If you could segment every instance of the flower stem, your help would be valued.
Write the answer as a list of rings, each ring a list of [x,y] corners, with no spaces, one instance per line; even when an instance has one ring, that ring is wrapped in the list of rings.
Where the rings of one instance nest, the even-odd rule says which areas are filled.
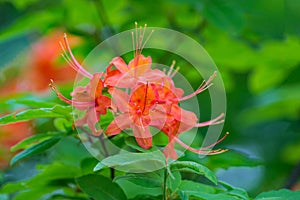
[[[99,138],[100,141],[104,151],[104,156],[107,157],[109,156],[109,154],[105,143],[103,135],[100,135]],[[110,168],[110,176],[112,180],[114,179],[115,175],[115,170],[114,168]]]
[[[167,178],[168,176],[167,165],[164,171],[164,175],[163,186],[163,200],[167,200],[168,199],[167,194]]]

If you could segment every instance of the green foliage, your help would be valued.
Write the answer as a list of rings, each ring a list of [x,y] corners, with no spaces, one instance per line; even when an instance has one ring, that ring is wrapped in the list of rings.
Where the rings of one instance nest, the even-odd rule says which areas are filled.
[[[0,124],[8,124],[17,122],[24,121],[41,118],[66,118],[71,119],[71,113],[70,115],[71,109],[71,107],[69,106],[63,106],[57,105],[51,108],[46,108],[30,109],[16,113],[11,114],[0,117]]]
[[[50,148],[58,142],[61,138],[62,137],[52,137],[52,138],[45,140],[35,145],[31,146],[23,151],[14,156],[11,160],[10,165],[13,165],[20,160],[25,158],[39,154],[45,151]]]
[[[284,200],[292,200],[299,199],[300,197],[300,192],[298,191],[294,191],[294,192],[289,190],[283,189],[282,190],[274,191],[272,191],[264,192],[258,195],[255,199],[256,200]]]
[[[76,181],[79,185],[82,190],[90,196],[96,200],[104,200],[102,199],[113,200],[126,199],[126,197],[124,193],[120,187],[115,183],[114,183],[109,179],[103,176],[99,175],[91,174],[92,175],[87,175],[80,177],[76,178]]]
[[[215,184],[217,184],[217,179],[214,173],[211,171],[206,167],[198,163],[190,161],[176,161],[172,163],[171,164],[171,170],[176,170],[181,171],[194,173],[199,174],[204,176],[208,179]]]
[[[112,156],[110,156],[104,159],[95,166],[94,171],[100,170],[105,167],[115,167],[120,170],[126,170],[124,171],[132,170],[136,170],[141,172],[146,171],[150,169],[159,169],[165,166],[165,158],[163,154],[159,151],[154,151],[156,152],[140,153],[134,153],[128,152],[120,153],[116,155]]]
[[[163,199],[165,186],[168,200],[190,199],[211,200],[245,200],[254,198],[256,200],[291,200],[300,198],[299,192],[287,190],[273,190],[285,187],[293,169],[300,162],[299,140],[299,129],[300,92],[299,75],[300,71],[299,14],[300,3],[292,0],[283,1],[209,0],[172,0],[152,2],[132,0],[94,0],[90,1],[80,0],[43,1],[31,0],[0,1],[0,57],[0,82],[1,100],[0,126],[10,125],[21,122],[31,121],[33,135],[19,142],[10,148],[14,155],[10,162],[11,166],[2,172],[0,180],[1,184],[0,199],[24,200],[55,199],[147,199]],[[72,128],[73,122],[72,106],[59,105],[56,97],[49,98],[46,91],[32,95],[32,91],[16,90],[17,94],[7,95],[5,90],[14,90],[14,82],[26,72],[25,63],[34,43],[39,41],[41,37],[59,29],[76,36],[80,43],[74,50],[80,61],[99,43],[115,33],[133,28],[135,21],[149,26],[169,28],[185,33],[203,45],[217,65],[227,90],[228,106],[225,129],[231,132],[229,139],[220,144],[230,148],[225,154],[202,157],[190,152],[184,152],[178,161],[172,162],[167,166],[160,147],[166,144],[168,137],[157,134],[152,141],[160,146],[146,150],[140,147],[132,136],[124,134],[104,139],[112,141],[112,145],[129,150],[120,152],[109,148],[111,155],[99,160],[91,157]],[[219,169],[235,170],[230,167],[246,167],[250,170],[259,167],[264,172],[252,174],[257,178],[255,183],[239,180],[237,188],[223,181],[232,183],[236,177],[216,176]],[[198,76],[178,60],[181,72],[195,88],[200,84]],[[204,118],[210,114],[210,103],[198,97],[201,113]],[[152,56],[153,61],[168,64],[173,58],[155,52]],[[107,116],[102,116],[99,125],[105,130],[114,117],[110,111]],[[9,137],[4,128],[0,127],[0,142]],[[63,93],[69,95],[72,87],[61,85]],[[6,156],[0,148],[0,160]],[[99,146],[102,151],[104,145],[99,142],[95,146]],[[32,84],[39,84],[39,81],[32,80]],[[152,172],[146,170],[150,168],[157,170]],[[241,149],[248,154],[235,150]],[[197,144],[199,137],[192,144]],[[199,55],[191,51],[191,55]],[[17,134],[22,135],[22,129]],[[137,170],[141,173],[131,173]],[[23,86],[16,84],[16,88]]]

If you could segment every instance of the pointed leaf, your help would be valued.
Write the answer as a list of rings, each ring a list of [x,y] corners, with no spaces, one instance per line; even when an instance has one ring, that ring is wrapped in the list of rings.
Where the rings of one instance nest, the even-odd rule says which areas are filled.
[[[76,181],[82,190],[87,194],[96,200],[114,200],[127,199],[122,189],[115,183],[114,183],[109,179],[100,175],[90,174],[77,178]]]
[[[23,140],[11,147],[11,151],[14,152],[18,150],[23,149],[29,148],[29,147],[41,142],[47,139],[58,136],[60,136],[64,133],[58,132],[50,132],[48,133],[43,133],[34,135]]]
[[[199,174],[204,176],[208,179],[215,184],[217,184],[217,179],[214,173],[206,167],[198,163],[190,161],[176,161],[171,164],[171,170],[173,171],[177,171],[175,170],[190,172]]]
[[[50,148],[58,142],[61,138],[62,137],[53,137],[55,138],[51,138],[35,145],[30,147],[27,149],[21,152],[13,157],[10,163],[10,165],[13,165],[20,160],[31,156],[36,155],[45,151]]]
[[[71,107],[69,106],[58,106],[58,105],[51,108],[44,108],[34,109],[30,109],[16,113],[11,114],[0,117],[0,124],[8,124],[17,122],[21,121],[25,121],[40,118],[56,118],[63,117],[61,118],[67,117],[69,118],[70,117]]]
[[[141,153],[135,153],[127,152],[108,157],[99,162],[94,169],[94,171],[100,170],[106,166],[107,167],[116,167],[118,170],[131,171],[135,170],[139,172],[143,172],[155,169],[160,169],[164,167],[165,165],[165,158],[163,154],[159,151],[155,151],[157,152]]]
[[[274,191],[276,190],[265,192],[264,192],[258,195],[255,199],[256,200],[291,200],[300,199],[300,191],[292,191],[285,189],[280,189],[282,190]]]

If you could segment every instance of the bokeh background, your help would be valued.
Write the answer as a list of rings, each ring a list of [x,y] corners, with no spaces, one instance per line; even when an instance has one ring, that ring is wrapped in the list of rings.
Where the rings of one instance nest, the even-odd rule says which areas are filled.
[[[109,37],[124,30],[133,29],[135,21],[150,26],[168,28],[179,31],[193,38],[204,47],[218,66],[226,88],[228,109],[224,129],[232,134],[221,145],[233,150],[226,154],[203,159],[203,163],[216,171],[219,178],[233,185],[244,188],[254,195],[262,191],[286,187],[292,189],[300,188],[300,130],[300,29],[300,2],[292,0],[276,0],[272,1],[262,0],[159,0],[155,1],[121,0],[112,1],[108,0],[16,0],[8,1],[0,0],[0,115],[23,109],[13,100],[20,97],[46,99],[50,102],[59,102],[48,87],[49,80],[53,78],[66,95],[71,91],[75,74],[61,57],[62,52],[58,42],[62,40],[64,31],[68,33],[74,54],[81,60],[99,43]],[[48,128],[54,125],[42,120],[26,122],[0,127],[0,148],[1,182],[20,179],[26,174],[31,174],[35,160],[18,167],[7,167],[12,154],[8,148],[24,138]],[[181,71],[195,88],[202,82],[181,65]],[[164,59],[158,55],[152,55],[154,60]],[[238,150],[244,154],[234,153]]]

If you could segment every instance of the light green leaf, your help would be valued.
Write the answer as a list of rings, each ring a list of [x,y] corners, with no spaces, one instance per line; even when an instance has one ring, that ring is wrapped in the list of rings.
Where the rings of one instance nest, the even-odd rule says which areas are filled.
[[[280,189],[282,190],[274,191],[276,190],[265,192],[264,192],[258,195],[255,199],[256,200],[293,200],[300,199],[300,191],[292,191],[285,189]]]
[[[206,167],[198,163],[191,161],[176,161],[172,163],[171,164],[171,170],[173,171],[177,171],[175,170],[181,171],[190,172],[202,175],[206,177],[208,179],[215,184],[218,182],[216,177],[214,173]]]
[[[165,165],[165,158],[163,154],[159,151],[155,151],[157,152],[141,153],[135,153],[127,152],[108,157],[99,162],[94,169],[94,171],[100,170],[106,166],[107,167],[115,167],[119,170],[126,171],[131,171],[135,170],[135,172],[143,172],[155,169],[160,169],[164,167]]]
[[[231,195],[239,197],[245,200],[248,200],[249,198],[248,194],[244,189],[240,188],[234,187],[224,182],[220,181],[219,182],[220,184],[227,189],[227,193]]]
[[[61,106],[57,105],[52,108],[51,108],[29,109],[18,113],[14,113],[12,114],[6,115],[0,118],[0,124],[8,124],[17,122],[21,121],[25,121],[40,118],[60,118],[58,117],[65,118],[70,118],[71,107],[69,106]]]
[[[181,176],[180,172],[173,172],[171,177],[170,174],[167,178],[167,188],[169,188],[172,192],[172,194],[176,192],[181,184]]]
[[[105,177],[100,175],[90,174],[91,175],[87,175],[77,178],[76,181],[82,190],[87,194],[96,200],[117,200],[126,199],[126,197],[120,186],[115,183],[114,183],[109,179]]]
[[[180,185],[179,190],[180,191],[179,193],[182,198],[182,200],[185,196],[187,200],[189,196],[194,194],[197,193],[203,194],[204,193],[208,194],[212,194],[216,193],[216,188],[204,184],[191,181],[187,180],[183,180]]]
[[[10,163],[10,165],[13,165],[20,160],[31,156],[36,155],[45,151],[50,148],[58,142],[61,138],[62,137],[54,137],[52,138],[51,138],[28,148],[13,157]]]
[[[81,176],[81,171],[79,168],[61,163],[55,162],[50,165],[46,165],[38,166],[39,170],[41,170],[41,172],[34,177],[28,180],[26,183],[27,186],[33,188],[41,187],[44,185],[48,185],[49,181],[67,179],[72,179],[77,176]]]
[[[71,129],[73,122],[64,118],[56,118],[54,121],[54,125],[57,130],[61,131],[66,132],[66,131]]]
[[[35,97],[31,97],[33,98],[28,98],[14,99],[10,99],[7,103],[12,105],[17,104],[25,105],[28,106],[32,108],[49,108],[53,107],[58,104],[53,102],[40,100]]]

